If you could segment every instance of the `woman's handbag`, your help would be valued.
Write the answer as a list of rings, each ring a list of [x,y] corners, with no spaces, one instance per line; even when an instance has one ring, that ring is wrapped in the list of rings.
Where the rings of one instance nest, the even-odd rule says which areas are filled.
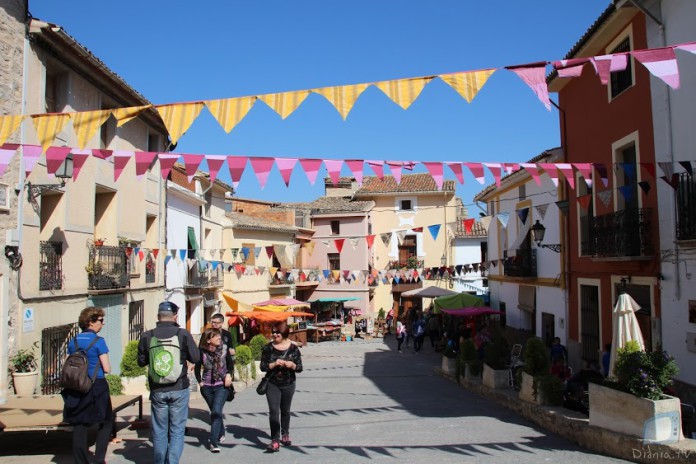
[[[235,394],[234,386],[231,383],[230,386],[228,389],[228,393],[226,401],[229,402],[233,401]]]
[[[268,389],[269,375],[265,375],[261,380],[258,385],[256,390],[258,395],[265,395]]]

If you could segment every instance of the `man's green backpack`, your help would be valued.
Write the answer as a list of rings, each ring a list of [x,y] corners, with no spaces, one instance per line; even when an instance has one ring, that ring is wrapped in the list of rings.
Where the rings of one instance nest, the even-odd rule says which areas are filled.
[[[162,385],[173,384],[177,382],[181,375],[184,365],[182,361],[180,340],[179,335],[181,328],[172,337],[166,338],[159,338],[155,336],[153,331],[148,345],[149,354],[148,377],[152,383]]]

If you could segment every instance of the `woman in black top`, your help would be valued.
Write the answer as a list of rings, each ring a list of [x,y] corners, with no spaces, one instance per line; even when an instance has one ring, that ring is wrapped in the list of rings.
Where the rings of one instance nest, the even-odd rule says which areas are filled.
[[[301,353],[298,347],[288,339],[289,329],[286,322],[278,322],[272,326],[272,341],[263,348],[260,366],[261,371],[267,372],[269,383],[266,395],[269,408],[269,419],[271,431],[271,441],[266,450],[270,452],[278,452],[281,443],[285,446],[291,446],[291,441],[289,436],[290,414],[291,403],[295,391],[296,373],[302,371]]]

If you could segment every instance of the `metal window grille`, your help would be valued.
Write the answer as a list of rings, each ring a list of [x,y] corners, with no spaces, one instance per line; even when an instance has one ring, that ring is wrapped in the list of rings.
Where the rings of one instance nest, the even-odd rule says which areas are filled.
[[[129,323],[128,327],[129,337],[129,341],[138,340],[143,332],[144,330],[144,300],[129,302]]]
[[[42,330],[41,367],[42,379],[42,394],[47,395],[60,393],[60,387],[59,382],[63,363],[67,355],[67,348],[69,341],[78,334],[79,328],[77,323],[51,327]]]
[[[687,172],[679,174],[679,181],[677,191],[677,240],[687,240],[696,239],[696,179]]]
[[[54,290],[61,289],[63,281],[62,268],[62,242],[40,241],[39,286],[39,290]]]
[[[154,283],[156,279],[156,263],[154,259],[148,254],[146,261],[146,283]]]
[[[123,288],[127,287],[129,283],[128,266],[128,260],[125,252],[125,248],[113,246],[102,246],[100,247],[93,247],[90,251],[89,261],[87,266],[89,285],[89,290],[98,290],[119,288]]]

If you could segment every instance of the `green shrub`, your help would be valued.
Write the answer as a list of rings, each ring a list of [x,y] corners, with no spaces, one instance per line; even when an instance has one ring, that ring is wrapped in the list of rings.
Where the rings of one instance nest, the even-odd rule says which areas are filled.
[[[114,396],[122,395],[124,390],[124,389],[120,375],[110,374],[106,374],[106,380],[108,384],[109,388],[109,395]]]
[[[268,341],[266,337],[260,334],[256,335],[250,340],[249,345],[251,352],[253,360],[259,361],[261,358],[261,353],[264,346],[268,344]]]
[[[541,339],[537,337],[532,337],[526,341],[524,352],[524,371],[534,377],[544,375],[549,373],[550,366],[549,355],[546,347]]]
[[[469,367],[469,372],[475,377],[480,377],[481,374],[483,370],[483,363],[484,362],[479,359],[474,360],[468,363]]]
[[[498,329],[494,332],[492,341],[486,344],[484,348],[484,362],[493,369],[498,370],[506,369],[509,363],[510,357],[510,347],[501,330]]]
[[[663,389],[672,383],[672,379],[679,371],[675,361],[668,353],[660,348],[653,352],[635,351],[635,347],[628,346],[618,350],[615,371],[619,384],[636,396],[653,400],[659,400],[663,395]]]
[[[470,363],[475,360],[479,358],[474,344],[472,339],[468,338],[461,343],[459,352],[457,356],[456,367],[456,377],[458,382],[461,377],[465,376],[465,370],[466,364]]]
[[[378,312],[378,319],[384,319],[385,317],[385,310],[382,308],[380,308]]]
[[[124,377],[137,377],[146,374],[148,368],[138,366],[137,361],[138,340],[133,340],[126,344],[120,366],[121,370],[121,375]]]
[[[545,400],[545,403],[554,406],[559,406],[563,404],[563,398],[564,384],[556,375],[547,374],[535,379],[536,388],[542,395]]]
[[[236,349],[235,361],[237,365],[245,366],[249,364],[253,360],[252,351],[249,346],[243,345],[239,345]]]

